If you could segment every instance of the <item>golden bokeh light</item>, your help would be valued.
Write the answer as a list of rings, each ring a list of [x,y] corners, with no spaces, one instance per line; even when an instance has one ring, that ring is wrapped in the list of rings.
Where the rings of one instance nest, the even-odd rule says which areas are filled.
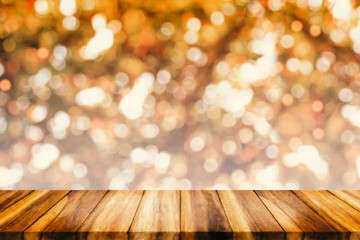
[[[289,189],[340,188],[355,189],[360,187],[360,6],[358,1],[350,0],[242,0],[186,1],[164,0],[157,1],[99,0],[34,0],[28,1],[0,0],[0,189]]]

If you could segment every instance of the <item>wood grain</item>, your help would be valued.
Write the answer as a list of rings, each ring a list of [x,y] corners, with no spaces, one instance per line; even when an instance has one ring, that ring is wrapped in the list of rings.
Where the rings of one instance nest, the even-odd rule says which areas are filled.
[[[6,209],[0,213],[0,230],[4,232],[22,232],[27,228],[36,220],[47,211],[62,198],[69,192],[67,191],[56,191],[42,190],[38,190],[32,192]]]
[[[201,191],[0,191],[0,240],[5,239],[45,240],[50,239],[122,239],[140,239],[144,240],[161,239],[171,239],[175,240],[184,239],[244,239],[248,240],[273,239],[303,240],[314,239],[360,239],[360,191],[334,190],[302,191],[208,191]]]
[[[224,208],[232,229],[235,232],[283,232],[283,230],[255,193],[252,191],[225,191],[218,191],[222,204]]]
[[[26,232],[76,232],[76,231],[88,216],[98,203],[107,191],[72,191],[62,199],[40,218],[27,229]]]
[[[352,207],[341,200],[332,194],[325,190],[313,191],[299,190],[293,191],[293,192],[324,219],[334,227],[338,231],[347,231],[358,232],[360,229],[360,212],[356,210]]]
[[[284,190],[279,190],[275,191],[255,191],[269,210],[286,232],[332,232],[335,230],[308,206],[290,191]]]
[[[204,190],[197,191],[181,191],[181,232],[233,232],[228,221],[226,215],[222,206],[220,200],[216,191]]]
[[[330,190],[329,192],[336,196],[340,199],[344,201],[359,211],[360,211],[360,191],[358,190]]]
[[[8,191],[4,190],[1,190],[0,193],[0,212],[2,211],[24,197],[32,192],[31,190],[12,190]]]
[[[81,232],[127,232],[129,229],[141,199],[143,191],[109,191],[104,197],[95,209],[82,225],[78,231]]]
[[[130,232],[180,232],[180,191],[145,191],[136,214],[132,226],[131,224]]]
[[[128,233],[124,232],[78,232],[76,235],[78,240],[115,240],[113,239],[120,240],[129,240]]]

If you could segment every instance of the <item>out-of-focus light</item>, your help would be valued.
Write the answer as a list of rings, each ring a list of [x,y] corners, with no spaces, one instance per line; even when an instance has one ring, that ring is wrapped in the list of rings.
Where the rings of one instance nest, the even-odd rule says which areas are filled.
[[[105,94],[103,90],[101,88],[97,87],[92,87],[94,88],[89,88],[82,90],[79,92],[77,94],[75,99],[77,104],[81,106],[90,106],[88,107],[94,106],[101,103],[105,98]]]
[[[351,89],[347,88],[344,88],[340,90],[338,96],[339,94],[339,99],[343,102],[350,102],[353,98],[353,93]]]
[[[309,61],[302,61],[300,67],[300,72],[304,75],[308,75],[312,73],[313,69],[313,64]]]
[[[73,31],[77,29],[79,25],[79,22],[76,17],[72,16],[68,16],[64,18],[62,24],[63,22],[63,26],[68,30]]]
[[[347,19],[351,17],[351,12],[352,8],[351,5],[350,0],[334,0],[333,3],[331,10],[331,12],[334,18],[339,19]]]
[[[109,29],[115,34],[120,32],[122,28],[122,25],[120,21],[116,20],[111,20],[107,26],[108,30]]]
[[[4,74],[5,70],[4,66],[1,62],[0,64],[0,77]]]
[[[284,1],[280,0],[269,0],[268,2],[268,6],[270,10],[274,11],[278,11],[279,10],[283,7],[284,3]]]
[[[319,10],[317,9],[321,8],[323,1],[324,0],[309,0],[309,7],[313,10]]]
[[[74,0],[61,0],[60,3],[60,12],[65,16],[70,16],[76,13],[76,1]]]
[[[252,141],[253,139],[253,131],[250,130],[252,129],[246,128],[242,128],[239,132],[239,136],[241,143],[248,143]]]
[[[224,142],[222,146],[222,150],[225,155],[231,155],[235,153],[237,147],[235,142],[231,140],[228,140]]]
[[[142,115],[144,102],[146,98],[151,91],[153,86],[154,76],[150,73],[143,73],[137,80],[132,90],[128,94],[124,96],[120,102],[119,106],[119,110],[129,119],[136,119],[140,117]]]
[[[46,0],[36,0],[34,4],[34,8],[36,12],[40,15],[45,15],[47,14],[49,10],[48,8],[48,4]]]
[[[199,19],[195,17],[193,17],[189,19],[187,23],[187,25],[188,29],[195,32],[199,31],[201,27],[201,23]]]
[[[224,15],[229,16],[233,16],[236,12],[236,7],[231,3],[224,3],[221,8],[222,11]]]
[[[356,166],[358,175],[360,178],[360,157],[359,155],[356,159]]]
[[[323,108],[323,103],[321,101],[317,100],[318,101],[314,101],[312,104],[312,110],[315,112],[321,112]]]
[[[55,138],[60,139],[62,139],[64,136],[65,138],[66,130],[70,125],[71,121],[70,117],[66,112],[62,111],[58,111],[55,115],[50,121],[50,127],[53,134]]]
[[[93,16],[91,20],[92,26],[95,31],[99,30],[97,29],[105,28],[106,26],[106,16],[102,14],[97,14]]]
[[[159,129],[157,125],[153,124],[147,124],[143,126],[142,126],[140,130],[142,135],[146,138],[151,139],[151,138],[155,138],[159,133]]]
[[[72,172],[74,167],[74,161],[72,157],[68,155],[64,155],[59,159],[60,167],[61,169],[66,172]]]
[[[162,84],[166,84],[170,82],[171,78],[171,76],[169,72],[170,71],[164,70],[160,70],[157,74],[157,78],[156,78],[158,82]]]
[[[47,107],[42,105],[36,105],[31,107],[30,107],[27,112],[28,119],[33,122],[37,123],[42,121],[46,118],[47,114]]]
[[[206,159],[203,165],[203,166],[205,170],[205,171],[210,172],[208,173],[215,172],[217,170],[218,166],[218,162],[215,160],[217,159],[209,158],[207,159]]]
[[[318,151],[314,146],[308,145],[303,145],[298,148],[296,152],[286,154],[283,158],[283,162],[286,166],[290,167],[294,167],[300,164],[301,163],[305,165],[310,171],[314,172],[315,176],[319,179],[323,179],[327,177],[329,169],[328,164],[320,155]]]
[[[257,69],[254,65],[249,63],[244,63],[246,64],[241,65],[240,70],[240,75],[239,77],[243,79],[247,82],[251,83],[256,81],[260,79],[260,75]]]
[[[294,97],[299,99],[303,97],[305,93],[306,90],[305,89],[302,85],[298,84],[294,85],[291,89],[291,92]]]
[[[137,163],[142,163],[146,161],[148,157],[148,154],[146,150],[140,147],[133,149],[130,154],[130,158],[132,162]]]
[[[195,47],[191,47],[187,52],[187,58],[192,61],[196,62],[197,61],[201,58],[202,54],[201,50],[199,48]]]
[[[210,17],[212,23],[215,25],[222,25],[224,22],[224,16],[221,12],[217,11],[215,13],[214,11],[211,15],[211,19]]]
[[[280,40],[281,45],[285,48],[290,48],[292,47],[294,43],[294,39],[291,35],[287,34],[288,35],[283,35]]]
[[[286,66],[290,71],[295,72],[300,68],[301,61],[300,63],[299,59],[295,58],[291,58],[286,62]]]
[[[203,138],[201,137],[195,137],[191,139],[190,143],[190,147],[192,150],[193,151],[197,152],[202,150],[204,148],[205,144],[205,142]]]
[[[165,152],[161,152],[156,156],[155,161],[155,163],[154,163],[156,171],[159,173],[166,173],[169,167],[171,161],[171,157],[169,153]]]
[[[93,10],[95,6],[95,0],[82,0],[82,8],[87,11]]]
[[[174,25],[172,23],[168,22],[167,22],[162,25],[160,30],[162,34],[163,34],[168,37],[169,37],[174,33],[175,29]]]
[[[195,44],[198,40],[198,33],[197,33],[193,31],[187,31],[184,35],[184,40],[189,44]]]
[[[47,169],[59,156],[60,152],[58,148],[54,145],[49,143],[42,144],[38,143],[40,144],[35,144],[32,148],[32,157],[31,161],[35,168],[40,169]]]
[[[114,35],[112,31],[108,29],[104,28],[98,28],[96,31],[95,35],[81,51],[80,53],[83,58],[86,59],[92,60],[97,58],[101,52],[102,52],[108,49],[113,45],[114,39]]]
[[[116,136],[120,138],[124,138],[128,136],[129,132],[129,129],[127,125],[125,124],[117,124],[114,129],[114,132]]]
[[[316,68],[320,71],[323,72],[327,72],[329,70],[331,62],[330,64],[330,62],[327,58],[323,57],[321,57],[317,60],[316,64]]]
[[[330,36],[331,40],[335,42],[336,43],[341,43],[344,39],[346,37],[346,33],[341,29],[335,29],[331,31]]]
[[[86,175],[88,171],[86,165],[82,163],[78,163],[74,166],[73,171],[74,175],[79,178],[86,176]]]
[[[51,73],[49,69],[47,68],[41,68],[36,75],[30,77],[29,82],[30,80],[30,85],[34,88],[36,88],[44,86],[49,81],[51,77]]]
[[[11,89],[11,83],[8,79],[4,79],[0,81],[0,89],[3,91],[7,91]]]
[[[216,66],[216,69],[217,73],[223,76],[227,76],[225,75],[229,74],[230,70],[230,67],[228,63],[224,61],[219,62]]]
[[[279,188],[279,184],[277,180],[280,171],[278,166],[274,164],[269,166],[268,167],[261,170],[256,173],[256,181],[261,184],[267,186],[272,186],[272,188]]]
[[[43,132],[40,127],[34,126],[27,126],[25,130],[25,135],[27,139],[37,142],[41,141],[43,138],[44,133]]]
[[[358,127],[360,127],[360,107],[348,104],[347,104],[343,106],[341,110],[341,115],[342,113],[343,118],[349,121],[355,126]]]
[[[277,145],[271,144],[273,145],[269,145],[266,149],[266,156],[271,159],[276,159],[278,157],[279,153],[279,147]]]

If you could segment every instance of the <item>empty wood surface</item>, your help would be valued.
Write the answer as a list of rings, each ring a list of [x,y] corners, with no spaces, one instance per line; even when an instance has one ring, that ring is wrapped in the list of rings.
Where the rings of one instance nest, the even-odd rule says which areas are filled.
[[[21,232],[27,229],[31,224],[45,213],[51,207],[68,193],[68,191],[59,191],[40,190],[32,192],[23,198],[7,208],[0,213],[0,230],[10,232]]]
[[[223,208],[218,195],[216,191],[190,191],[181,191],[181,232],[232,232],[230,225]]]
[[[358,190],[332,190],[328,192],[330,192],[353,207],[359,211],[360,211],[360,191]]]
[[[130,232],[180,232],[180,191],[145,191],[130,229]]]
[[[109,191],[100,202],[94,211],[90,215],[82,225],[79,230],[81,232],[127,232],[129,229],[139,204],[143,191]]]
[[[72,191],[62,199],[48,211],[39,219],[31,225],[27,232],[76,232],[80,226],[94,209],[95,207],[107,191]]]
[[[252,191],[218,191],[219,195],[232,229],[235,232],[283,232],[283,230],[280,226],[276,220],[266,208],[256,194]]]
[[[290,191],[283,191],[279,190],[277,191],[256,191],[256,192],[262,201],[279,223],[286,232],[330,232],[335,230],[316,213],[308,206],[295,195]]]
[[[293,191],[297,196],[315,211],[326,221],[330,224],[338,231],[347,231],[356,232],[360,231],[360,212],[355,209],[329,192],[325,190],[314,191],[306,190],[297,190]]]
[[[27,195],[33,191],[30,190],[18,190],[20,191],[12,190],[8,191],[2,190],[0,192],[0,212]]]
[[[8,191],[0,190],[0,239],[75,239],[175,239],[274,239],[360,239],[360,191],[328,191],[324,190],[316,191],[219,191],[211,190],[189,191],[153,191],[149,190],[123,191]]]

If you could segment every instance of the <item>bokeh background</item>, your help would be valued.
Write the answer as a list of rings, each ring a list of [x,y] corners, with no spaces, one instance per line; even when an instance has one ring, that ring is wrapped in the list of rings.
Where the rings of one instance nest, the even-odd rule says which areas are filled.
[[[217,0],[119,0],[30,0],[26,1],[0,0],[0,189],[323,189],[359,189],[360,163],[360,9],[358,1],[344,0],[237,0],[233,1]]]

